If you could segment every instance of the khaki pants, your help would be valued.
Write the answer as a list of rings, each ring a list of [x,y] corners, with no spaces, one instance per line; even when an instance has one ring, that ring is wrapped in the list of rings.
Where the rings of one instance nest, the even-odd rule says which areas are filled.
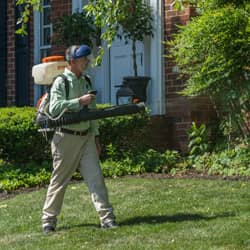
[[[99,215],[101,223],[105,223],[114,219],[112,208],[108,200],[108,195],[99,163],[99,159],[96,148],[94,134],[89,133],[85,136],[77,136],[69,134],[56,132],[52,140],[51,147],[53,162],[53,170],[43,210],[42,221],[43,227],[50,225],[56,227],[57,215],[60,213],[66,188],[73,174],[76,170],[78,168],[87,185],[95,208]]]

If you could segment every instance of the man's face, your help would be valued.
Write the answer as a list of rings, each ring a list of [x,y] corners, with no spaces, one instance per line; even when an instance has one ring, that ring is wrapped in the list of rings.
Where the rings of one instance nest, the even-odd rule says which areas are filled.
[[[82,58],[75,59],[74,62],[75,67],[76,71],[80,72],[78,73],[82,73],[87,69],[89,62],[89,61],[88,57],[80,57]]]

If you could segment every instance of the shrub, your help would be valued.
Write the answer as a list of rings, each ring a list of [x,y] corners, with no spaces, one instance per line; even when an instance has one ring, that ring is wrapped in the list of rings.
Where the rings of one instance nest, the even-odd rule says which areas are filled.
[[[35,118],[35,109],[31,107],[26,107],[20,108],[13,107],[9,108],[0,108],[0,143],[1,147],[0,152],[0,158],[4,159],[9,162],[19,162],[23,163],[25,162],[36,161],[40,162],[49,159],[49,146],[40,133],[37,132],[37,128],[34,122]]]
[[[101,166],[104,177],[115,177],[127,175],[136,175],[148,172],[153,173],[170,173],[174,175],[180,171],[186,170],[178,152],[174,151],[167,151],[164,153],[160,153],[150,149],[146,151],[138,153],[138,155],[127,155],[123,158],[119,160],[115,160],[111,158],[102,161]],[[42,186],[49,183],[51,172],[51,166],[50,162],[43,162],[39,164],[33,162],[24,164],[10,164],[0,159],[0,192],[7,192],[21,188],[33,187],[38,186]],[[82,178],[78,170],[73,175],[72,179],[77,180],[81,180]]]
[[[201,124],[200,126],[197,126],[195,122],[193,122],[191,128],[187,131],[188,135],[189,142],[188,146],[189,150],[189,155],[191,159],[197,157],[195,156],[200,155],[206,152],[209,148],[209,142],[208,131],[205,124]]]
[[[37,127],[34,121],[35,120],[36,110],[32,107],[28,107],[20,108],[13,107],[9,108],[0,108],[0,157],[1,158],[8,162],[17,163],[39,162],[51,160],[50,147],[50,143],[43,138],[42,134],[37,131]],[[145,147],[145,135],[149,120],[149,115],[147,111],[146,113],[101,119],[100,124],[101,142],[104,148],[102,156],[103,160],[107,157],[105,148],[112,143],[114,146],[117,156],[122,156],[125,151],[133,152],[135,153],[139,150]],[[102,108],[104,105],[100,105]]]
[[[177,151],[173,151],[167,150],[163,153],[158,152],[152,149],[148,149],[143,152],[138,152],[137,154],[133,154],[127,153],[127,155],[123,158],[119,160],[115,160],[111,157],[102,163],[102,168],[104,176],[116,177],[118,176],[138,174],[147,173],[170,173],[174,169],[180,167],[178,162],[181,162],[181,156]]]
[[[101,143],[103,147],[103,151],[102,160],[108,157],[112,157],[114,159],[119,159],[124,156],[125,153],[129,153],[136,154],[144,150],[149,147],[147,144],[147,131],[150,120],[149,112],[130,115],[115,117],[106,118],[99,121],[100,127],[100,136]]]
[[[172,57],[176,62],[182,74],[188,78],[182,94],[190,97],[195,96],[204,95],[209,96],[216,108],[220,121],[223,121],[225,135],[231,135],[245,137],[245,135],[250,135],[250,130],[249,125],[246,121],[246,115],[249,111],[250,103],[249,99],[250,91],[249,85],[250,79],[250,42],[249,44],[250,30],[249,12],[246,8],[229,6],[206,11],[200,16],[196,17],[185,26],[181,27],[180,31],[170,43],[171,47]]]
[[[196,170],[204,172],[211,174],[225,176],[250,176],[250,164],[249,166],[250,158],[250,152],[249,145],[239,145],[232,149],[227,149],[217,152],[210,153],[206,153],[195,158],[195,164],[193,165]]]
[[[22,187],[26,188],[27,187],[41,186],[46,184],[49,182],[50,176],[50,170],[51,166],[50,166],[49,162],[43,162],[39,164],[39,165],[35,163],[19,164],[14,165],[6,162],[2,160],[0,160],[0,192],[5,191],[11,191]]]

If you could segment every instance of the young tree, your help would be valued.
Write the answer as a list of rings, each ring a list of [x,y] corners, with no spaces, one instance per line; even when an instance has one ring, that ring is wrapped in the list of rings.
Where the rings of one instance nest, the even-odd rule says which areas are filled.
[[[143,41],[146,36],[153,36],[153,30],[152,21],[153,19],[152,10],[149,4],[144,0],[90,0],[88,5],[85,6],[85,8],[89,14],[95,16],[95,25],[101,29],[102,29],[102,33],[101,37],[106,43],[107,47],[110,47],[115,38],[117,37],[121,39],[124,38],[126,44],[130,39],[132,42],[132,52],[133,62],[134,76],[137,76],[136,49],[136,41]],[[104,52],[103,47],[97,59],[99,63]]]

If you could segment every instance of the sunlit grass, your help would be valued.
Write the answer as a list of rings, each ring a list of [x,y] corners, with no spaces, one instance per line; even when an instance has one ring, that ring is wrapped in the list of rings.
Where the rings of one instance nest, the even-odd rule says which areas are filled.
[[[59,249],[113,249],[117,250],[134,249],[237,249],[250,249],[250,182],[236,181],[185,179],[155,179],[133,178],[106,179],[110,196],[120,227],[115,230],[103,230],[99,228],[99,220],[91,202],[86,186],[81,183],[69,185],[65,197],[63,208],[58,220],[57,232],[51,235],[44,235],[41,230],[40,220],[46,189],[18,195],[10,199],[0,201],[0,249],[30,249],[34,250]]]

